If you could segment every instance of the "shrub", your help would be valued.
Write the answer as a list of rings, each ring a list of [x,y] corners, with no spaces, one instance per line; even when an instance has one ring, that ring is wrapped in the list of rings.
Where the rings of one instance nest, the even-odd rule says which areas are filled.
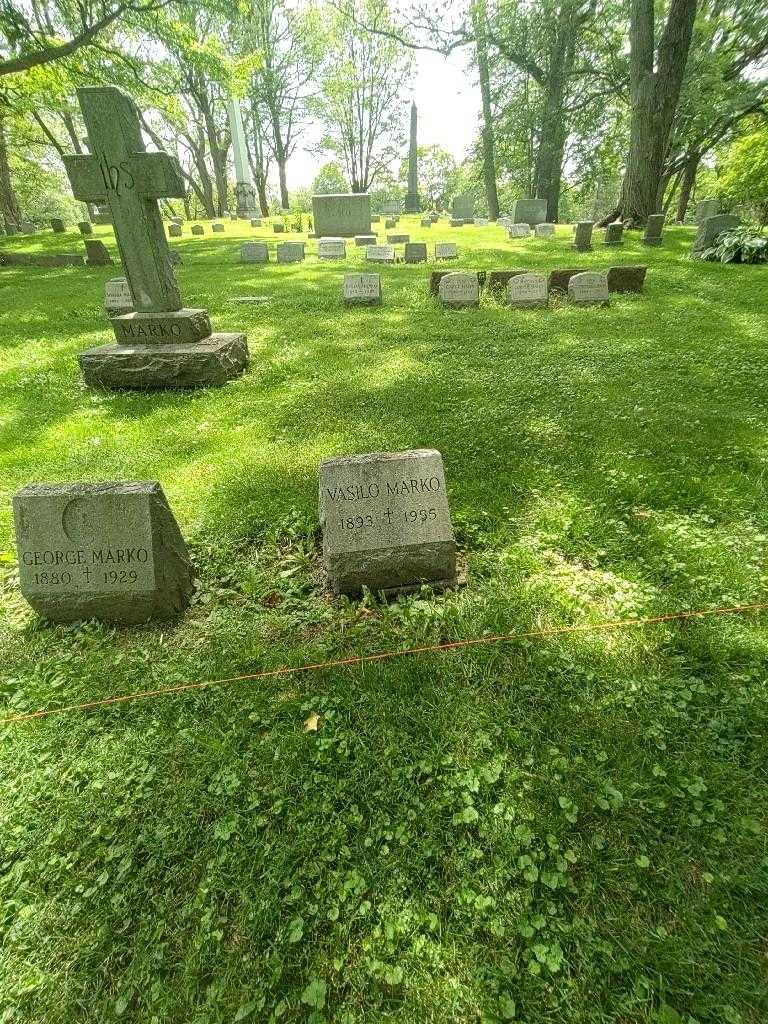
[[[723,263],[757,263],[768,262],[768,237],[756,232],[746,226],[740,226],[721,233],[714,239],[714,245],[696,254],[701,260],[716,261]]]

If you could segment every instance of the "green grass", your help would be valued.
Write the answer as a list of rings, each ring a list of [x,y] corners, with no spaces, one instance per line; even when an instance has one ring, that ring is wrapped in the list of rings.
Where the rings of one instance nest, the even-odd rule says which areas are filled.
[[[612,307],[515,312],[484,294],[480,310],[444,311],[427,293],[428,266],[383,267],[384,307],[344,310],[340,298],[344,270],[365,264],[355,248],[345,264],[308,262],[290,266],[238,264],[242,237],[279,237],[228,222],[225,235],[182,239],[179,277],[187,304],[208,306],[217,329],[248,331],[250,372],[223,389],[184,394],[95,393],[82,387],[75,354],[111,337],[103,312],[104,281],[120,270],[0,270],[0,716],[117,694],[437,641],[768,599],[766,269],[690,262],[691,229],[667,229],[663,249],[644,249],[634,233],[624,249],[573,256],[565,228],[555,241],[508,241],[500,227],[420,230],[417,218],[401,219],[414,239],[460,241],[460,268],[650,265],[645,295],[612,296]],[[530,1024],[761,1024],[768,1016],[767,618],[753,614],[532,640],[205,690],[0,728],[0,1023],[5,1024],[282,1022],[486,1022],[513,1019]],[[178,623],[132,629],[50,627],[36,619],[18,593],[10,504],[13,492],[32,480],[160,479],[192,549],[202,586],[191,609]],[[469,583],[457,593],[380,603],[331,602],[322,591],[317,532],[317,466],[327,455],[420,447],[440,449]],[[8,248],[78,251],[79,235],[8,239]],[[317,733],[303,731],[312,712],[321,715]],[[265,297],[258,305],[231,302],[245,294]]]

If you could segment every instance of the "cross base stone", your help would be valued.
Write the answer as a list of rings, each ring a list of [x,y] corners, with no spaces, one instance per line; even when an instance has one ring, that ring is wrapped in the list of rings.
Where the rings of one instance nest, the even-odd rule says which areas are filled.
[[[114,317],[111,321],[117,342],[122,345],[146,345],[150,346],[171,344],[175,345],[196,343],[210,336],[212,330],[209,315],[205,309],[183,308],[178,310],[167,312],[133,312],[122,316]]]
[[[203,340],[188,344],[140,344],[108,345],[84,351],[78,357],[84,380],[90,386],[124,389],[138,389],[189,388],[221,385],[243,373],[248,363],[248,351],[246,335],[242,333],[214,333]]]

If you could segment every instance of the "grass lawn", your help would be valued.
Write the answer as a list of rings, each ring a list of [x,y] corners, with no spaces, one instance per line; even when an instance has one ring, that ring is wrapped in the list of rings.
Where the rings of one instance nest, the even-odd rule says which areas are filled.
[[[622,249],[575,256],[565,227],[554,241],[508,240],[500,227],[423,229],[406,216],[398,226],[415,240],[459,240],[459,268],[650,265],[645,295],[613,295],[611,307],[513,311],[486,294],[479,310],[445,311],[426,293],[430,266],[367,267],[353,245],[346,263],[319,263],[314,240],[303,265],[240,265],[239,244],[245,237],[292,238],[227,222],[225,234],[175,241],[185,261],[178,273],[187,305],[209,306],[216,330],[247,330],[253,361],[247,375],[221,389],[191,393],[97,393],[82,387],[77,351],[111,340],[103,309],[104,282],[120,269],[0,269],[0,716],[174,684],[481,635],[768,600],[766,472],[768,468],[768,268],[693,263],[688,256],[693,229],[667,229],[662,249],[644,248],[635,232]],[[768,616],[762,613],[523,641],[187,693],[0,727],[0,1024],[215,1024],[242,1021],[584,1024],[762,1024],[768,1017]],[[37,620],[18,593],[10,498],[29,481],[159,479],[192,549],[201,583],[193,608],[178,622],[140,628],[52,627]],[[317,467],[324,456],[424,446],[441,451],[468,584],[456,593],[377,603],[332,602],[323,594],[317,527]],[[382,270],[385,303],[380,309],[344,309],[340,281],[350,267]],[[48,234],[4,241],[7,249],[79,252],[80,236]],[[95,230],[116,253],[109,227]]]

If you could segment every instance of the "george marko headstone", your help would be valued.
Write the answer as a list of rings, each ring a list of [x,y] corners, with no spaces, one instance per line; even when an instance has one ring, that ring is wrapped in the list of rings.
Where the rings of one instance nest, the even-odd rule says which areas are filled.
[[[84,244],[86,248],[86,263],[90,266],[100,266],[111,265],[113,261],[104,243],[96,239],[86,239]]]
[[[609,246],[619,246],[623,245],[623,235],[624,225],[622,221],[618,220],[608,224],[605,230],[604,245]]]
[[[405,244],[404,255],[405,263],[418,263],[427,261],[427,244],[422,242],[408,242]]]
[[[436,450],[423,449],[396,453],[380,453],[328,459],[320,465],[320,519],[323,536],[323,557],[333,592],[359,595],[364,588],[391,593],[411,591],[427,584],[437,587],[452,586],[456,579],[456,544],[450,516],[442,458]]]
[[[409,234],[403,234],[399,233],[397,234],[388,234],[386,237],[388,244],[399,244],[408,243],[410,239]]]
[[[194,224],[191,229],[191,234],[199,236],[200,235],[204,235],[204,226],[199,224]]]
[[[665,221],[665,213],[650,214],[647,219],[645,232],[642,241],[644,245],[653,246],[657,246],[661,245],[664,225]]]
[[[361,235],[356,235],[354,239],[355,246],[360,247],[364,246],[375,245],[377,241],[377,238],[375,234],[365,234]]]
[[[158,206],[158,198],[183,198],[187,190],[177,161],[163,152],[147,153],[144,148],[138,112],[130,96],[113,87],[85,87],[77,90],[92,154],[63,157],[76,199],[108,204],[135,312],[111,319],[117,343],[82,352],[78,358],[86,383],[100,386],[138,388],[190,387],[221,384],[244,371],[249,355],[244,333],[213,334],[207,310],[183,307]]]
[[[513,221],[516,223],[525,223],[532,227],[541,223],[546,222],[547,216],[547,203],[546,199],[533,198],[535,199],[520,199],[515,202],[513,213]]]
[[[264,263],[269,262],[269,250],[266,242],[244,242],[241,247],[241,262],[246,263]]]
[[[188,605],[194,589],[192,568],[185,543],[159,482],[106,483],[92,484],[32,484],[16,494],[13,501],[21,591],[37,612],[53,621],[68,622],[96,618],[109,623],[137,623],[176,616]]]
[[[457,196],[453,199],[452,206],[452,215],[453,219],[470,220],[474,218],[474,198],[469,194],[464,193]]]
[[[458,258],[458,248],[456,243],[450,242],[445,242],[441,243],[435,243],[434,252],[435,259],[454,259]]]
[[[369,233],[371,225],[370,196],[366,193],[312,195],[314,231],[318,237],[353,237],[357,234]]]
[[[366,250],[366,261],[373,262],[394,263],[396,257],[394,245],[369,245]]]
[[[126,277],[116,277],[107,281],[105,285],[105,308],[110,318],[116,316],[127,314],[133,311],[133,300]]]
[[[168,226],[168,233],[169,237],[182,237],[182,228],[180,224],[172,223]]]
[[[720,204],[719,200],[710,198],[699,201],[696,206],[695,216],[697,225],[701,225],[710,217],[718,215],[720,211]]]
[[[535,236],[538,238],[550,238],[555,236],[556,232],[556,224],[543,222],[535,225],[534,230]]]
[[[282,221],[278,221],[273,223],[273,233],[285,233],[285,226]]]
[[[708,218],[699,226],[693,245],[693,251],[699,251],[712,247],[718,235],[739,226],[742,222],[737,216],[729,214],[719,214]]]
[[[346,244],[343,238],[322,237],[319,241],[318,246],[318,255],[320,259],[346,259]]]
[[[609,297],[608,276],[606,272],[580,272],[571,276],[568,282],[568,297],[574,303],[582,305],[609,305]]]
[[[52,218],[50,222],[53,233],[64,233],[66,229],[65,225],[63,220],[59,218]]]
[[[381,303],[382,297],[381,276],[375,273],[363,273],[361,274],[345,274],[343,282],[343,294],[344,302],[349,305],[375,305]]]
[[[305,259],[305,242],[291,241],[277,244],[277,263],[287,263],[300,262]]]
[[[88,222],[78,222],[78,228],[82,236],[83,235],[92,235],[93,231],[92,223]]]
[[[574,241],[571,247],[579,251],[591,251],[592,247],[592,233],[595,222],[589,221],[580,221],[575,226],[575,232]]]
[[[444,305],[452,307],[467,307],[479,305],[479,280],[476,273],[462,272],[451,272],[442,277],[439,283],[439,299]]]
[[[220,222],[213,222],[211,226],[212,232],[217,233],[225,233],[225,225]]]
[[[510,306],[523,308],[530,307],[547,306],[548,298],[547,279],[545,275],[536,273],[514,274],[509,280],[507,287],[507,299]]]

